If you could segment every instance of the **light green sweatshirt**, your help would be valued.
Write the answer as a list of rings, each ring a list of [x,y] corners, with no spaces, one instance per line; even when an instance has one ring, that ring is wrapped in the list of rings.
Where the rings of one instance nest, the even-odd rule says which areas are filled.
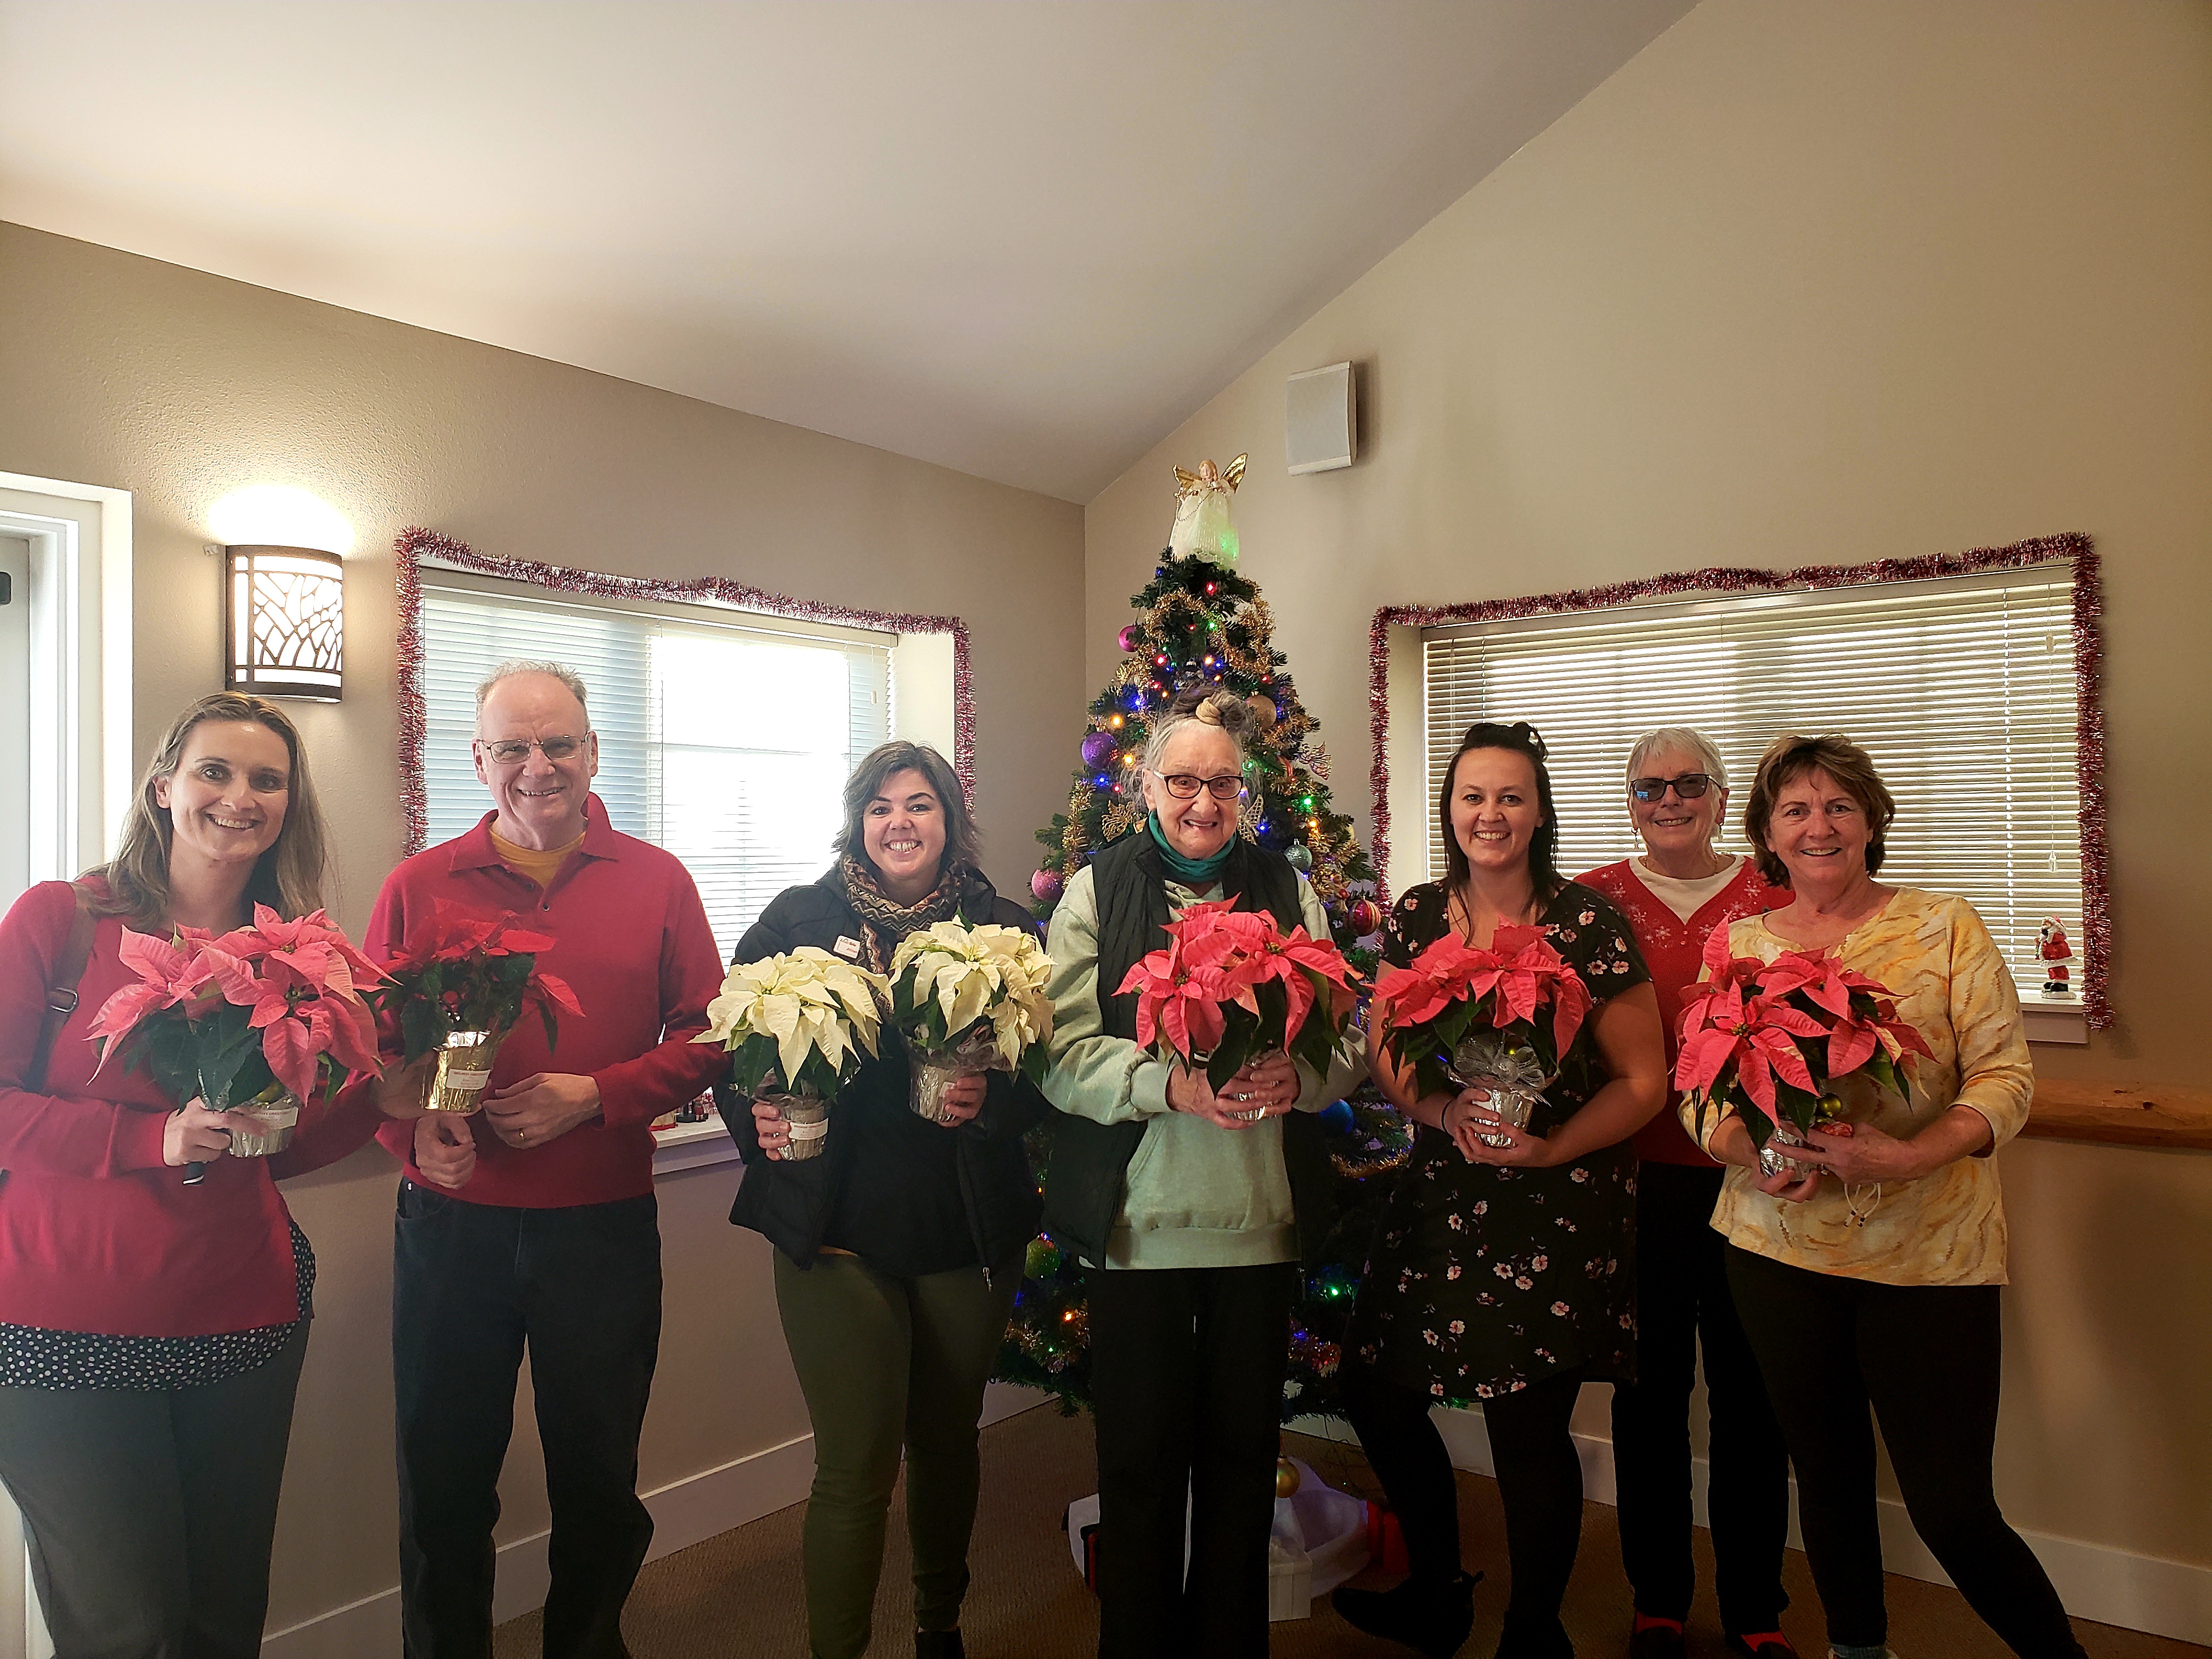
[[[1050,988],[1056,1010],[1044,1093],[1058,1109],[1106,1123],[1142,1120],[1146,1130],[1128,1166],[1123,1207],[1108,1242],[1109,1268],[1172,1268],[1262,1265],[1294,1260],[1297,1253],[1291,1195],[1282,1151],[1280,1119],[1271,1119],[1249,1130],[1229,1130],[1167,1106],[1168,1067],[1128,1040],[1103,1034],[1097,975],[1097,915],[1092,871],[1086,866],[1072,878],[1051,921],[1048,948],[1055,967]],[[1341,1097],[1366,1076],[1358,1033],[1349,1030],[1325,1079],[1300,1062],[1298,1110],[1312,1112]],[[1310,884],[1299,877],[1302,919],[1310,936],[1329,938],[1326,912]],[[1200,893],[1170,881],[1165,891],[1176,915],[1193,902],[1224,896],[1218,883]]]

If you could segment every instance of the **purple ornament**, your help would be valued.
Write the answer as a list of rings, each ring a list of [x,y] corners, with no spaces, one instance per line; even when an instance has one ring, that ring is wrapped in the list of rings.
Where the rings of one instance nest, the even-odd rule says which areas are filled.
[[[1093,771],[1104,768],[1118,751],[1117,739],[1110,732],[1094,731],[1086,735],[1081,744],[1081,755],[1085,767]]]
[[[1137,635],[1135,626],[1132,624],[1124,626],[1120,631],[1118,637],[1119,648],[1126,654],[1135,649]]]
[[[1031,888],[1034,897],[1041,902],[1054,903],[1059,900],[1064,890],[1064,879],[1059,872],[1041,868],[1032,875]]]

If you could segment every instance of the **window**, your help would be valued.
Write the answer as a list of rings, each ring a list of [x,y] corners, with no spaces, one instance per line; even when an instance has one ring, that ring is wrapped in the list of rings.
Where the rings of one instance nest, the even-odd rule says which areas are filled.
[[[476,685],[500,662],[514,659],[554,659],[576,670],[588,686],[592,728],[599,734],[601,769],[594,785],[615,827],[671,851],[690,868],[725,954],[780,890],[815,878],[830,862],[843,783],[857,760],[890,735],[892,635],[757,617],[714,607],[634,601],[580,601],[461,573],[422,569],[422,689],[428,720],[422,763],[431,843],[470,830],[489,807],[471,762]]]
[[[2071,569],[2050,564],[1966,576],[1614,607],[1423,630],[1424,738],[1432,804],[1446,763],[1468,725],[1480,719],[1532,720],[1549,744],[1563,871],[1572,874],[1640,850],[1623,803],[1625,761],[1633,739],[1657,726],[1693,726],[1716,741],[1728,763],[1734,794],[1721,844],[1741,852],[1741,808],[1759,755],[1781,732],[1845,732],[1869,750],[1899,803],[1881,879],[1964,896],[1984,918],[2027,996],[2039,991],[2036,933],[2045,917],[2061,915],[2080,950],[2083,904]],[[1431,876],[1443,872],[1442,830],[1431,815],[1427,831]]]

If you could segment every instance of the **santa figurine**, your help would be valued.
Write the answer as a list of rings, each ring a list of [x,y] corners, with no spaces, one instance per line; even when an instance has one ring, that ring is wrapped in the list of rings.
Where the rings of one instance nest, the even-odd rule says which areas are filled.
[[[2039,955],[2045,964],[2045,980],[2041,994],[2049,997],[2063,997],[2071,994],[2070,971],[2067,964],[2074,954],[2060,918],[2054,916],[2042,923],[2039,936]]]

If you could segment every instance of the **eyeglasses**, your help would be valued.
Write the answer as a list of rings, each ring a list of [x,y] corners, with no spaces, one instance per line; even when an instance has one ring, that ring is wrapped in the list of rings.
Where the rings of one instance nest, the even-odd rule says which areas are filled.
[[[1216,800],[1226,802],[1237,799],[1244,787],[1240,775],[1226,775],[1207,778],[1188,774],[1166,775],[1154,771],[1152,775],[1160,778],[1171,797],[1185,800],[1195,799],[1202,787]]]
[[[1647,777],[1632,780],[1629,786],[1631,794],[1638,801],[1649,803],[1662,800],[1670,787],[1685,801],[1700,799],[1713,787],[1713,780],[1709,775],[1693,773],[1670,779]]]
[[[492,741],[477,740],[478,745],[496,763],[510,765],[526,762],[532,750],[538,750],[550,763],[558,763],[573,757],[592,733],[587,733],[583,737],[562,735],[534,740],[506,739]]]

